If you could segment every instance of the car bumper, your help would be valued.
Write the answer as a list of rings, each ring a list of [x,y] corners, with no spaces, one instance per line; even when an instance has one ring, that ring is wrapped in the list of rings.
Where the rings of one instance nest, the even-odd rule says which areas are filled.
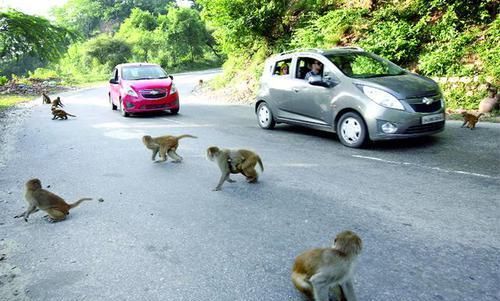
[[[410,138],[424,136],[435,134],[443,131],[445,127],[445,109],[443,108],[437,111],[430,113],[419,113],[382,108],[377,105],[369,109],[370,114],[365,115],[368,132],[371,140],[385,140]],[[389,122],[397,127],[397,130],[393,133],[385,133],[382,129],[382,125]],[[438,114],[442,114],[443,120],[434,122],[426,123],[423,122],[423,118],[428,118],[432,116],[437,116]]]
[[[126,112],[130,113],[134,113],[156,111],[171,110],[179,108],[179,98],[178,93],[175,93],[162,98],[152,99],[148,99],[141,97],[134,97],[127,94],[123,99],[123,105]]]

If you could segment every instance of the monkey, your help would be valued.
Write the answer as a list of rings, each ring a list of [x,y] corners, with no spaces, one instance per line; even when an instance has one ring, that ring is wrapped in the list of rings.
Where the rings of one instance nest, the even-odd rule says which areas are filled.
[[[50,98],[46,93],[42,93],[42,103],[45,104],[51,104],[52,102]]]
[[[52,104],[52,108],[53,108],[62,107],[60,108],[64,107],[64,106],[60,98],[61,97],[57,97],[57,98],[53,100],[51,104]]]
[[[244,149],[230,150],[232,149],[220,149],[216,146],[207,147],[207,156],[208,160],[216,162],[221,171],[221,176],[217,186],[212,190],[216,191],[220,191],[225,180],[231,183],[236,182],[230,178],[230,174],[236,174],[240,173],[244,175],[248,183],[255,183],[258,179],[258,174],[255,167],[258,162],[262,172],[264,171],[263,163],[259,155],[252,151]]]
[[[328,301],[330,290],[334,293],[338,300],[356,301],[352,279],[353,271],[356,260],[362,249],[362,240],[356,233],[348,230],[336,234],[333,246],[329,248],[317,248],[306,251],[296,258],[293,266],[291,278],[293,283],[297,289],[307,296],[315,301]]]
[[[196,94],[200,92],[201,92],[201,91],[203,87],[204,83],[203,79],[199,79],[198,83],[199,84],[192,88],[191,93]]]
[[[28,207],[27,210],[20,214],[15,216],[14,218],[19,218],[23,217],[26,222],[28,221],[29,215],[37,211],[42,210],[46,212],[51,221],[63,221],[69,213],[69,210],[76,207],[84,201],[92,200],[92,198],[82,198],[72,204],[67,203],[60,197],[42,188],[41,182],[38,178],[34,178],[27,181],[25,185],[26,187],[25,198],[28,203]]]
[[[466,112],[462,112],[462,114],[464,121],[461,127],[467,126],[466,127],[471,129],[472,130],[474,129],[476,124],[481,116],[485,114],[481,113],[479,115],[475,115],[471,113]]]
[[[142,139],[143,144],[149,149],[152,150],[152,161],[159,162],[167,161],[167,154],[174,159],[173,163],[178,163],[182,161],[183,158],[176,153],[179,144],[179,140],[186,137],[197,138],[196,136],[186,134],[178,136],[165,135],[167,136],[154,137],[154,138],[148,135],[143,136]],[[160,159],[159,161],[155,161],[156,156],[159,152]]]
[[[58,118],[62,120],[63,119],[68,119],[68,116],[76,117],[76,115],[74,115],[70,114],[65,111],[61,109],[57,109],[54,107],[52,107],[52,112],[53,116],[52,120],[54,120]]]

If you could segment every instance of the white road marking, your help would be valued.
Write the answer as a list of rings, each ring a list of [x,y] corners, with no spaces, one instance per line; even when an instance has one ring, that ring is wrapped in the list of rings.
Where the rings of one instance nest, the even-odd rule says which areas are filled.
[[[371,160],[386,163],[399,165],[412,166],[420,167],[421,168],[434,170],[442,172],[460,174],[466,175],[486,178],[493,179],[500,179],[500,177],[493,176],[482,174],[472,172],[457,170],[446,169],[438,167],[432,167],[409,162],[394,161],[373,157],[357,155],[352,155],[353,157],[363,159]]]

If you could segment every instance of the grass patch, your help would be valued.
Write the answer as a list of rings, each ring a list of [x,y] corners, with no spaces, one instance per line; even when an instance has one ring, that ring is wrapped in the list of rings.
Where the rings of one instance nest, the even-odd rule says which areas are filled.
[[[5,95],[0,95],[0,111],[4,110],[17,104],[23,102],[31,100],[35,98],[37,96],[21,95],[11,95],[7,94]]]

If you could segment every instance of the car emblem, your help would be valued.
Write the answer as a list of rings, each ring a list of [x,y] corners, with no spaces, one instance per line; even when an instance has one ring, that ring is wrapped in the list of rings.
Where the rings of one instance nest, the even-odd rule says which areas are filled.
[[[152,95],[156,95],[160,93],[159,92],[155,90],[154,90],[150,91],[151,96]]]
[[[422,100],[422,104],[423,102],[424,104],[429,105],[433,103],[434,101],[435,103],[435,100],[431,98],[424,97]]]

